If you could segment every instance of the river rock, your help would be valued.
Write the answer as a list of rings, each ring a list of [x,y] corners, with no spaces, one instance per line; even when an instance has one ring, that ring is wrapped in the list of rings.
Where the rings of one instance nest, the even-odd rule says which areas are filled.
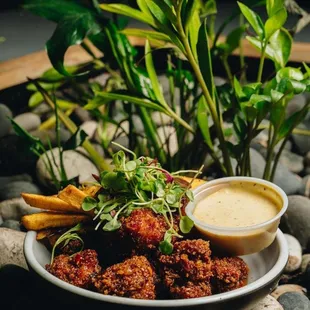
[[[298,240],[293,236],[288,234],[284,234],[287,242],[288,243],[289,253],[289,258],[286,266],[284,272],[289,273],[291,273],[295,271],[300,268],[302,260],[302,249],[300,244]]]
[[[300,194],[307,197],[310,197],[310,174],[302,178],[302,183],[300,188],[298,192]]]
[[[49,147],[49,142],[53,147],[57,146],[57,138],[56,134],[55,129],[50,129],[46,130],[34,130],[29,133],[35,137],[39,138],[45,147]],[[61,144],[65,142],[69,139],[71,135],[69,131],[63,128],[60,128],[59,135]]]
[[[283,294],[289,292],[298,292],[306,295],[307,289],[299,285],[295,284],[286,284],[284,285],[280,285],[270,294],[276,299],[277,299]]]
[[[310,244],[310,201],[308,198],[298,195],[293,195],[288,197],[288,207],[286,213],[282,216],[281,223],[281,227],[283,231],[296,237],[300,243],[303,249],[306,249]]]
[[[303,162],[304,160],[302,156],[298,155],[287,150],[283,150],[282,155],[281,153],[280,159],[279,161],[292,172],[297,174],[299,173],[303,170],[304,166]]]
[[[172,156],[176,154],[178,150],[178,144],[176,132],[175,128],[172,126],[166,126],[162,127],[157,128],[157,132],[159,136],[164,149],[165,149],[165,152],[168,152],[168,148],[171,155]]]
[[[33,113],[29,112],[18,115],[14,119],[14,121],[21,127],[27,131],[30,131],[35,130],[40,126],[41,122],[41,120],[39,116]]]
[[[28,174],[22,174],[18,175],[8,176],[0,177],[0,188],[6,184],[11,182],[18,181],[23,181],[32,182],[32,177]]]
[[[304,254],[302,257],[302,261],[300,269],[302,274],[303,273],[307,270],[307,269],[309,265],[310,261],[310,254]]]
[[[41,115],[52,111],[52,109],[47,103],[43,102],[39,104],[39,105],[32,109],[32,112],[38,115]]]
[[[12,127],[11,122],[9,119],[10,116],[10,118],[12,117],[12,113],[10,109],[5,105],[4,104],[0,104],[0,138],[7,135],[11,131]]]
[[[6,265],[10,264],[14,264],[19,266],[25,269],[28,269],[24,256],[23,251],[23,246],[24,240],[26,233],[17,231],[7,228],[0,228],[0,268]]]
[[[300,153],[304,155],[305,154],[310,151],[310,138],[309,136],[294,134],[292,134],[292,137],[295,144]],[[310,131],[310,122],[308,121],[309,122],[302,123],[297,126],[297,128]]]
[[[31,214],[36,213],[41,211],[41,209],[35,208],[28,205],[23,199],[24,198],[13,198],[15,199],[6,200],[1,202],[0,205],[0,215],[3,219],[4,220],[15,220],[19,221],[23,215]]]
[[[309,300],[304,294],[296,292],[289,292],[282,294],[278,299],[278,301],[282,306],[284,310],[309,310],[310,308],[310,302]]]
[[[25,173],[33,173],[35,166],[37,156],[29,151],[29,146],[25,143],[24,139],[16,135],[10,135],[0,138],[0,175],[4,176],[20,174]]]
[[[90,140],[94,135],[97,129],[98,125],[97,121],[91,120],[83,123],[80,127],[83,131],[84,130],[88,136]]]
[[[310,167],[310,151],[308,152],[307,153],[304,158],[304,163],[306,167]]]
[[[13,181],[15,182],[11,182],[4,185],[0,188],[0,200],[6,200],[14,198],[19,197],[22,192],[26,192],[30,193],[39,194],[41,193],[39,188],[34,184],[29,182],[23,181]]]
[[[18,231],[21,231],[21,226],[19,221],[13,220],[7,220],[3,222],[0,226],[0,227],[7,228]]]
[[[79,176],[79,182],[83,182],[92,179],[92,174],[98,174],[99,172],[95,165],[86,157],[81,154],[77,152],[72,150],[68,150],[63,153],[63,161],[68,180],[69,179]],[[36,170],[38,179],[42,185],[54,188],[54,186],[51,175],[46,168],[44,163],[47,159],[47,157],[50,159],[55,175],[58,180],[61,180],[59,170],[60,164],[59,151],[57,147],[53,149],[48,151],[43,155],[39,159],[37,163]],[[52,152],[55,159],[55,164],[52,158]]]
[[[304,107],[307,102],[307,100],[304,94],[300,94],[296,95],[288,102],[286,110],[287,117],[291,116],[291,115],[300,110]]]
[[[83,123],[87,121],[90,121],[92,118],[90,112],[86,110],[79,106],[75,108],[73,113],[75,117],[76,117]]]
[[[263,299],[253,308],[251,308],[251,310],[279,310],[283,310],[283,308],[275,298],[269,295],[268,295]],[[250,309],[246,309],[249,310],[250,310]]]

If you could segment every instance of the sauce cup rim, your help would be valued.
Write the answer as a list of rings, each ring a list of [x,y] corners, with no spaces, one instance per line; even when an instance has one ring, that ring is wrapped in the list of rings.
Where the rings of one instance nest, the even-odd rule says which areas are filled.
[[[199,186],[193,190],[194,198],[194,202],[189,202],[185,209],[186,215],[197,225],[204,229],[208,230],[208,228],[213,231],[239,232],[255,230],[263,227],[273,223],[282,217],[282,215],[286,212],[288,205],[288,199],[286,194],[280,187],[275,184],[271,182],[266,180],[253,177],[247,177],[238,176],[234,177],[226,177],[213,180],[205,183]],[[265,185],[275,191],[281,196],[283,203],[281,210],[277,214],[269,220],[261,223],[249,226],[237,227],[232,227],[218,226],[207,224],[201,221],[194,216],[193,213],[195,206],[195,198],[201,191],[206,189],[211,186],[223,183],[223,184],[232,182],[235,181],[244,181],[250,183],[258,183],[262,185]]]

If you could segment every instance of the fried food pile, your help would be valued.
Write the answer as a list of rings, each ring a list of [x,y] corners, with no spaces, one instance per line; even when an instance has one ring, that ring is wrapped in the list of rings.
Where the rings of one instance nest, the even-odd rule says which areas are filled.
[[[122,219],[122,226],[118,232],[112,232],[100,237],[110,239],[109,234],[113,234],[114,242],[119,239],[117,244],[131,245],[126,248],[120,247],[113,249],[113,255],[109,259],[110,263],[114,261],[110,266],[106,266],[105,261],[106,253],[111,252],[111,248],[107,247],[92,249],[84,250],[73,255],[63,254],[56,256],[52,264],[46,266],[48,271],[62,280],[74,285],[92,290],[103,294],[140,299],[165,299],[170,298],[179,299],[201,297],[234,290],[247,284],[248,268],[244,261],[238,257],[213,257],[209,241],[201,239],[187,239],[184,235],[184,240],[175,242],[172,255],[164,255],[156,248],[161,239],[165,228],[163,219],[150,210],[141,208],[132,212],[128,217]],[[63,249],[68,252],[68,248],[72,242],[72,247],[76,248],[75,242],[71,241]],[[192,233],[189,237],[195,237]]]

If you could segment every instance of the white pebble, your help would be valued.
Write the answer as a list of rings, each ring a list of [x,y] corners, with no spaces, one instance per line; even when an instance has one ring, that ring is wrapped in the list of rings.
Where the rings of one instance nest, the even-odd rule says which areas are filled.
[[[251,310],[283,310],[283,308],[278,302],[275,298],[269,295],[268,295],[263,299],[253,308]],[[251,309],[248,309],[246,310],[250,310]]]
[[[287,234],[284,234],[289,248],[289,257],[288,262],[285,268],[284,272],[289,273],[293,272],[300,268],[302,260],[302,250],[301,246],[299,242],[296,238],[291,235]]]
[[[284,284],[286,285],[281,285],[276,288],[271,294],[274,298],[278,299],[278,297],[287,292],[298,292],[304,294],[307,292],[307,289],[302,287],[302,286],[294,284]]]

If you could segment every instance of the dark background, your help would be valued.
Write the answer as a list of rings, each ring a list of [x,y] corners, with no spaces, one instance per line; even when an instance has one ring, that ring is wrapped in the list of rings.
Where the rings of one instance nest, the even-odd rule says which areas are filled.
[[[0,36],[5,37],[6,41],[0,45],[0,62],[10,59],[18,57],[44,49],[45,42],[47,41],[52,34],[55,27],[54,23],[32,14],[23,10],[22,7],[23,0],[0,0]],[[222,22],[230,15],[232,11],[237,5],[236,0],[217,0],[218,5],[218,9],[220,12],[217,17],[217,26]],[[310,26],[309,26],[295,37],[295,41],[310,42]],[[306,11],[310,12],[310,0],[296,0]],[[232,29],[237,26],[237,19],[225,29],[224,33],[228,33]],[[132,21],[129,26],[140,26],[136,21]],[[291,18],[288,22],[288,27],[294,23],[294,18]],[[103,1],[106,2],[121,2],[118,0],[112,1]],[[137,2],[132,0],[127,1],[131,3]],[[46,0],[50,2],[54,0]]]

